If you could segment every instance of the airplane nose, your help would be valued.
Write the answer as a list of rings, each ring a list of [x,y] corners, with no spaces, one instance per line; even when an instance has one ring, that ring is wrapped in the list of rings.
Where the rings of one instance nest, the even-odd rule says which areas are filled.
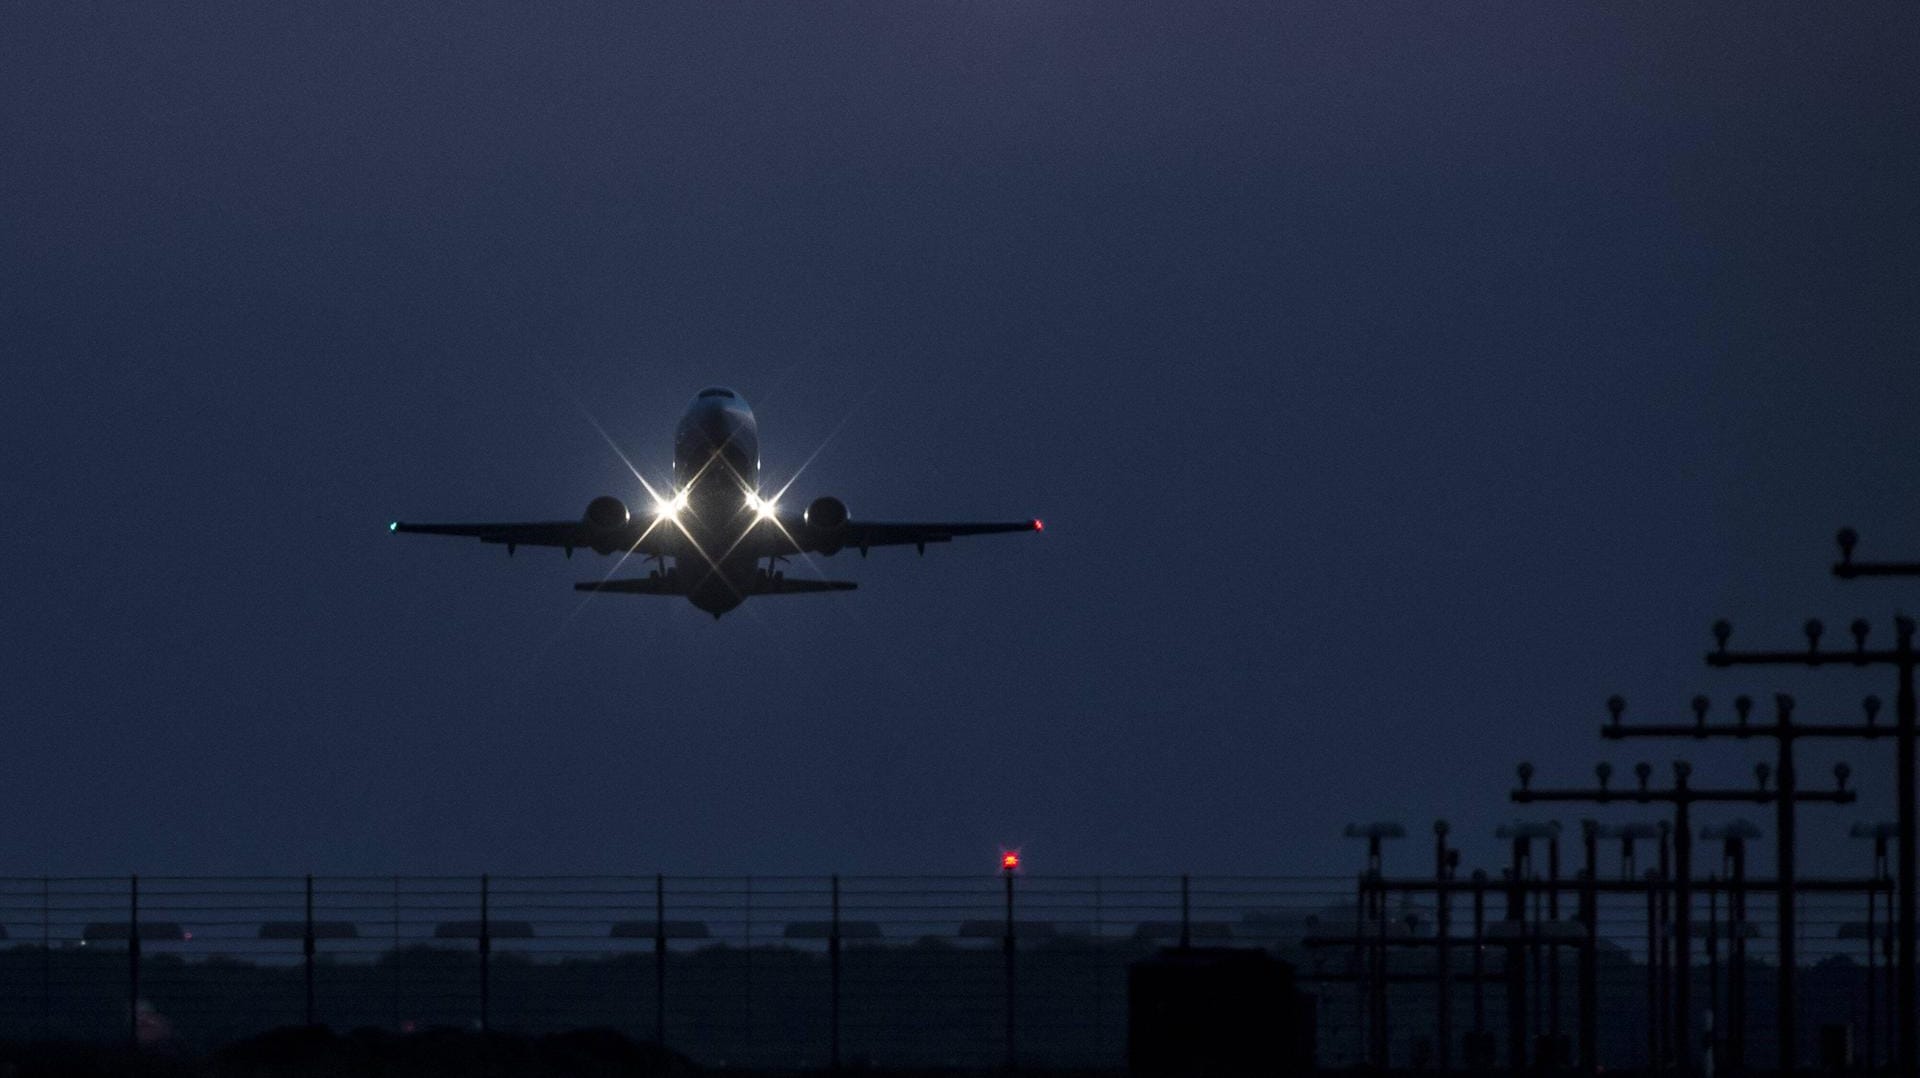
[[[699,417],[698,425],[701,432],[711,447],[717,448],[725,444],[731,438],[733,425],[726,411],[718,407],[709,409]]]

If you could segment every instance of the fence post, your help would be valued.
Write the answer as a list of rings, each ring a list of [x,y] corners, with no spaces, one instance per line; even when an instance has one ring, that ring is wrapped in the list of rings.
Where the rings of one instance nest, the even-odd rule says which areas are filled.
[[[314,969],[316,947],[313,914],[313,877],[308,873],[305,879],[305,906],[303,936],[305,1005],[305,1024],[311,1028],[315,1023]]]
[[[1484,1035],[1475,1042],[1485,1041],[1486,1047],[1481,1049],[1486,1059],[1471,1059],[1467,1060],[1469,1068],[1491,1068],[1491,1038],[1485,1027],[1485,1002],[1484,979],[1485,970],[1486,886],[1485,870],[1475,870],[1471,877],[1473,888],[1473,944],[1472,957],[1474,1033]]]
[[[1590,820],[1583,824],[1585,870],[1582,874],[1581,913],[1583,936],[1579,967],[1580,989],[1579,1017],[1581,1050],[1580,1069],[1585,1075],[1599,1074],[1598,1027],[1598,864],[1598,829]]]
[[[50,882],[48,877],[42,876],[42,943],[41,966],[41,1010],[42,1038],[51,1038],[51,1011],[50,992],[51,970],[50,927]]]
[[[1368,887],[1369,871],[1362,871],[1356,880],[1355,917],[1353,934],[1354,946],[1350,961],[1354,974],[1355,996],[1355,1034],[1359,1041],[1358,1051],[1369,1066],[1376,1064],[1373,1054],[1374,1039],[1370,1024],[1374,1017],[1372,1005],[1372,979],[1375,969],[1372,953],[1367,946],[1367,917],[1373,910],[1374,897]]]
[[[402,1028],[401,1005],[401,971],[402,967],[400,898],[401,894],[401,877],[396,873],[393,879],[392,927],[393,948],[391,958],[392,971],[391,980],[393,1029],[397,1032]]]
[[[1646,928],[1647,950],[1646,975],[1648,1054],[1647,1070],[1651,1074],[1662,1069],[1659,1022],[1660,1006],[1660,977],[1658,956],[1660,919],[1657,883],[1661,881],[1657,870],[1649,869],[1646,876],[1648,883],[1647,891]]]
[[[1017,1068],[1016,1033],[1016,997],[1015,886],[1013,869],[1009,868],[1004,871],[1005,883],[1005,922],[1003,944],[1005,983],[1005,1067],[1010,1072]]]
[[[1183,873],[1180,879],[1181,899],[1179,946],[1182,950],[1190,949],[1191,945],[1190,898],[1190,876]]]
[[[656,874],[656,908],[654,945],[655,983],[655,1026],[656,1044],[665,1047],[664,1025],[665,1021],[665,985],[666,939],[664,891],[664,874]]]
[[[478,934],[478,950],[480,981],[480,1027],[483,1034],[490,1030],[490,951],[491,947],[489,913],[489,876],[483,873],[480,879],[480,920]]]
[[[828,942],[830,977],[830,1068],[836,1072],[840,1069],[841,1059],[840,1045],[841,1025],[840,1001],[841,995],[840,879],[836,873],[831,879],[831,913]]]
[[[129,1041],[137,1049],[139,1042],[139,992],[140,968],[139,898],[138,875],[134,874],[130,878],[128,935],[129,972],[128,993],[129,1011]]]
[[[1104,937],[1103,878],[1096,875],[1093,879],[1094,923],[1093,928],[1095,1017],[1098,1041],[1103,1050],[1109,1047],[1105,1011],[1105,974],[1107,950]]]
[[[753,903],[752,876],[744,878],[744,983],[742,997],[745,1039],[751,1046],[754,1032],[752,991],[753,987]]]
[[[1450,892],[1445,885],[1450,879],[1447,837],[1451,827],[1446,820],[1437,820],[1432,827],[1435,837],[1435,915],[1436,971],[1435,1018],[1439,1071],[1444,1074],[1452,1070],[1452,1019],[1451,996],[1454,978],[1452,969]]]

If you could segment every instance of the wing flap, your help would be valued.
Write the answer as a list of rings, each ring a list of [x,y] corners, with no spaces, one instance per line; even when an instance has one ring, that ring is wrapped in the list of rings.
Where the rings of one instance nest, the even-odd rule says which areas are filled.
[[[857,590],[857,582],[811,579],[796,579],[783,577],[762,584],[752,593],[756,595],[801,594],[832,592]]]

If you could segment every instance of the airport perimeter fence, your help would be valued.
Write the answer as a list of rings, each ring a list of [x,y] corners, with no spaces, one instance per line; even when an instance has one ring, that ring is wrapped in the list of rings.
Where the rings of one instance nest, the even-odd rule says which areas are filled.
[[[173,1041],[201,1051],[272,1028],[309,1023],[406,1031],[448,1027],[533,1033],[608,1027],[713,1065],[813,1067],[842,1063],[975,1067],[1017,1060],[1035,1066],[1119,1066],[1125,1059],[1127,969],[1131,962],[1177,943],[1280,946],[1319,912],[1354,900],[1352,878],[1013,877],[851,877],[521,876],[451,877],[141,877],[0,879],[0,1038]]]
[[[273,1028],[310,1023],[403,1031],[450,1027],[532,1033],[603,1027],[664,1044],[706,1065],[795,1068],[855,1065],[966,1067],[1121,1067],[1126,1062],[1128,966],[1171,945],[1261,947],[1291,962],[1315,1006],[1318,1063],[1338,1067],[1366,1059],[1372,1023],[1383,1017],[1395,1066],[1433,1061],[1440,1009],[1433,947],[1391,948],[1384,971],[1342,937],[1429,937],[1435,932],[1432,899],[1391,900],[1387,924],[1362,917],[1356,877],[1017,877],[709,877],[649,876],[0,878],[0,1039],[174,1042],[201,1051]],[[1473,947],[1471,903],[1457,898],[1451,908],[1450,1043],[1477,1028],[1506,1031],[1505,961],[1525,963],[1529,1035],[1576,1030],[1575,951],[1545,947],[1516,952],[1489,939]],[[1644,962],[1650,934],[1644,897],[1608,894],[1599,901],[1601,1058],[1609,1067],[1638,1067],[1659,1047],[1659,993]],[[1801,903],[1803,1029],[1836,1014],[1857,1026],[1889,1000],[1867,983],[1861,896],[1810,896]],[[1748,1058],[1770,1059],[1773,925],[1763,904],[1754,903],[1748,952]],[[1695,998],[1707,1007],[1732,984],[1724,936],[1710,968],[1704,934],[1695,949]],[[1386,973],[1384,1012],[1369,1009],[1369,983]],[[1506,914],[1497,886],[1485,910],[1489,924]],[[1698,897],[1696,924],[1712,924],[1711,898]],[[1526,912],[1538,924],[1555,920],[1543,900]],[[1892,1014],[1871,1029],[1877,1042],[1892,1034]]]

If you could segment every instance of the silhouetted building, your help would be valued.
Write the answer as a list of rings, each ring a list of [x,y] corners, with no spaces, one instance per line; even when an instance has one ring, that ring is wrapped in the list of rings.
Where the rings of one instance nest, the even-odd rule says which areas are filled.
[[[1303,1074],[1313,1069],[1316,1030],[1314,998],[1295,987],[1293,967],[1262,950],[1226,948],[1169,948],[1129,966],[1128,995],[1128,1061],[1131,1074],[1146,1076],[1202,1076]]]
[[[1155,921],[1140,923],[1131,937],[1137,942],[1149,942],[1181,939],[1183,931],[1182,923],[1175,921]],[[1220,941],[1233,939],[1234,934],[1231,925],[1218,921],[1192,921],[1185,926],[1188,940]]]
[[[825,940],[834,936],[835,922],[829,921],[788,922],[783,931],[783,938],[790,940]],[[871,921],[840,921],[837,925],[839,938],[846,941],[863,940],[869,941],[883,939],[883,933],[878,923]]]
[[[673,940],[688,939],[703,940],[712,938],[707,922],[692,920],[668,920],[659,922],[646,920],[642,921],[624,921],[616,923],[610,928],[609,937],[621,939],[646,939],[663,938]]]
[[[118,942],[123,944],[130,939],[130,924],[125,921],[88,923],[82,931],[82,941],[87,944]],[[191,938],[179,923],[162,921],[143,921],[138,924],[139,938],[144,942],[180,942]]]
[[[1002,939],[1007,933],[1007,923],[1000,919],[965,920],[959,927],[957,934],[960,939]],[[1040,940],[1052,938],[1058,934],[1055,923],[1051,921],[1017,920],[1013,922],[1013,934],[1016,939]]]
[[[530,939],[536,937],[532,923],[522,920],[489,920],[485,925],[489,939]],[[480,939],[483,922],[475,920],[441,922],[435,926],[434,935],[435,939]]]
[[[258,930],[258,938],[264,940],[301,940],[305,938],[308,924],[302,921],[277,921],[263,923]],[[353,922],[341,921],[314,921],[311,926],[312,934],[314,939],[359,939],[357,927]]]

